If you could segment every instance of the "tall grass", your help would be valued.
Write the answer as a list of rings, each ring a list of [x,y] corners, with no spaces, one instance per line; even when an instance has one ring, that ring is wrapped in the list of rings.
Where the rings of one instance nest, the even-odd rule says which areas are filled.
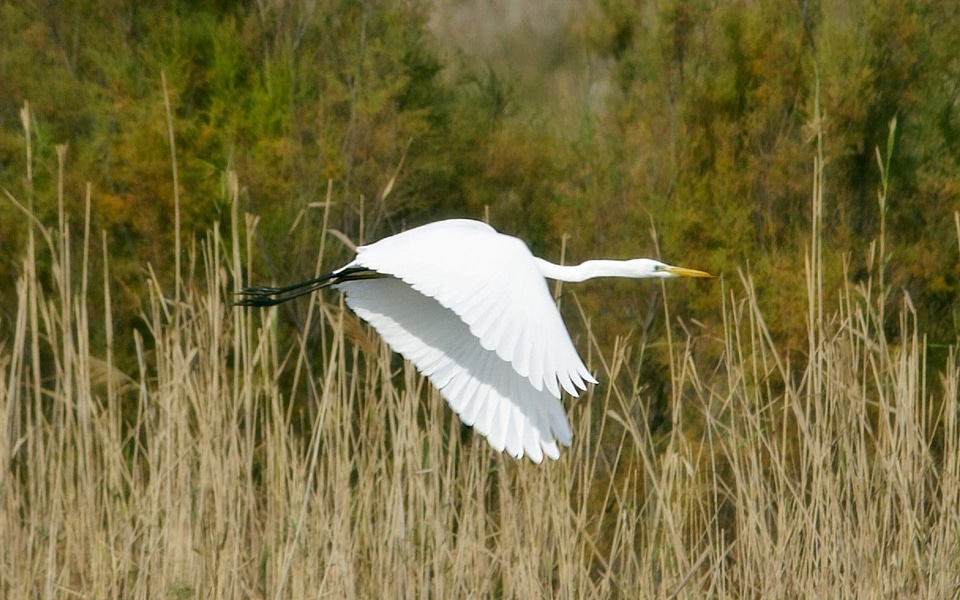
[[[232,310],[231,293],[242,281],[241,253],[256,223],[237,214],[237,180],[230,176],[234,225],[225,238],[215,226],[200,244],[186,244],[183,274],[174,283],[149,278],[143,309],[144,334],[112,328],[108,240],[100,235],[103,270],[96,273],[88,206],[76,257],[74,225],[62,215],[55,227],[31,219],[31,240],[16,287],[17,311],[1,327],[0,364],[0,597],[118,598],[485,597],[615,598],[656,597],[952,597],[960,590],[960,435],[958,431],[960,366],[953,349],[939,378],[927,377],[927,346],[907,298],[899,306],[895,338],[888,339],[883,314],[889,292],[881,282],[882,244],[871,277],[833,299],[822,297],[820,235],[814,226],[808,280],[810,347],[806,356],[786,356],[769,334],[749,272],[725,279],[717,292],[722,298],[722,332],[706,339],[689,336],[672,342],[673,423],[667,439],[655,439],[646,425],[645,392],[634,375],[641,352],[627,339],[605,348],[589,335],[580,342],[603,382],[580,400],[568,401],[575,443],[557,462],[538,465],[495,454],[479,436],[463,430],[436,391],[357,320],[333,294],[321,297],[306,317],[324,333],[313,341],[281,346],[277,311]],[[118,368],[114,348],[132,338],[138,362],[130,372]],[[723,359],[712,365],[698,360],[704,345],[718,345]],[[36,267],[41,258],[52,264],[50,285],[40,285]],[[815,214],[822,214],[820,164],[814,196]],[[29,204],[7,193],[7,200],[30,214]],[[102,286],[103,305],[92,302],[94,286]]]

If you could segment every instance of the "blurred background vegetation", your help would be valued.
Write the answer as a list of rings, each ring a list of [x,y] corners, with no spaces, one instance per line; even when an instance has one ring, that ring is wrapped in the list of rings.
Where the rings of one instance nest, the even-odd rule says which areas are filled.
[[[173,112],[185,253],[214,223],[231,219],[225,173],[233,169],[242,183],[241,212],[259,217],[250,281],[269,283],[298,280],[314,273],[325,203],[329,199],[329,226],[359,243],[446,216],[488,218],[497,229],[520,236],[545,258],[575,262],[594,257],[650,256],[736,278],[738,270],[750,271],[776,340],[797,353],[807,349],[804,255],[811,231],[810,197],[818,139],[822,139],[826,173],[824,237],[825,296],[883,264],[893,305],[910,298],[930,343],[930,361],[942,361],[960,333],[960,277],[954,220],[960,199],[960,5],[889,0],[712,2],[689,0],[522,3],[513,2],[290,0],[132,2],[128,0],[4,1],[0,2],[0,184],[48,223],[57,221],[57,144],[67,144],[64,194],[71,223],[82,223],[86,181],[91,181],[93,229],[107,232],[112,274],[122,293],[114,300],[117,330],[140,328],[148,265],[172,283],[174,264],[174,193],[162,73]],[[637,343],[661,339],[664,325],[660,288],[631,282],[586,283],[575,292],[602,341],[626,334]],[[720,286],[707,283],[669,286],[671,317],[694,335],[719,337]],[[0,201],[1,279],[12,283],[20,272],[28,221],[11,202]],[[652,353],[638,371],[656,406],[665,358]],[[888,201],[881,215],[877,150],[885,155],[892,139]],[[34,172],[27,180],[22,108],[29,101]],[[335,267],[351,256],[350,248],[329,237],[323,267]],[[8,329],[16,295],[0,293],[0,328]],[[296,327],[302,305],[283,314]],[[884,228],[885,255],[874,245]]]

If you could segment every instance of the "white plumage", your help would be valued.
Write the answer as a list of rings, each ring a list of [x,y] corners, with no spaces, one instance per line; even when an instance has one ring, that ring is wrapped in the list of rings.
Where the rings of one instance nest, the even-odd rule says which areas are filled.
[[[500,233],[482,222],[457,219],[428,224],[357,248],[357,256],[350,264],[319,278],[280,288],[255,287],[242,290],[237,305],[268,306],[331,285],[345,293],[348,307],[377,330],[391,348],[408,360],[435,385],[461,420],[486,438],[494,449],[540,462],[543,456],[559,458],[559,444],[571,445],[572,433],[560,400],[560,388],[574,396],[596,381],[577,353],[547,287],[545,277],[573,281],[603,276],[642,277],[708,276],[705,272],[675,267],[647,259],[624,261],[593,261],[566,268],[535,257],[521,240]]]

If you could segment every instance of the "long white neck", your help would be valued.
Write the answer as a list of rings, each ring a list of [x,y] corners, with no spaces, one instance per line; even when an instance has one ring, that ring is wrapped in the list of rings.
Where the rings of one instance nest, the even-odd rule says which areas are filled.
[[[641,276],[636,273],[636,268],[631,265],[631,261],[609,260],[589,260],[578,265],[558,265],[540,258],[536,257],[537,263],[543,276],[550,279],[576,283],[599,277],[621,277],[635,278]]]

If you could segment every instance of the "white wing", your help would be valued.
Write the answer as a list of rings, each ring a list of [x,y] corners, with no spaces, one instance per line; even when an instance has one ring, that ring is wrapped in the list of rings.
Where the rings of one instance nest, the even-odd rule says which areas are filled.
[[[483,348],[494,352],[539,391],[545,388],[555,397],[559,398],[559,386],[575,397],[589,383],[596,382],[581,360],[572,342],[534,257],[521,240],[497,232],[486,224],[467,220],[449,220],[430,224],[358,248],[353,266],[361,266],[399,278],[424,295],[433,298],[460,317]]]
[[[373,326],[389,345],[429,378],[465,424],[473,426],[498,451],[506,450],[518,459],[525,454],[539,464],[544,454],[554,459],[559,457],[558,442],[569,446],[572,436],[562,405],[558,398],[545,389],[538,390],[493,351],[483,348],[462,319],[434,299],[423,295],[401,280],[388,277],[340,283],[336,286],[346,293],[346,302],[355,313]]]
[[[393,349],[409,360],[430,379],[465,424],[472,425],[496,449],[519,457],[526,453],[535,462],[560,456],[557,442],[569,446],[572,436],[560,399],[560,387],[573,395],[595,381],[576,352],[534,257],[524,243],[477,221],[451,220],[426,225],[357,249],[357,258],[345,268],[360,266],[392,277],[344,282],[336,286],[345,292],[348,306],[375,328]]]

